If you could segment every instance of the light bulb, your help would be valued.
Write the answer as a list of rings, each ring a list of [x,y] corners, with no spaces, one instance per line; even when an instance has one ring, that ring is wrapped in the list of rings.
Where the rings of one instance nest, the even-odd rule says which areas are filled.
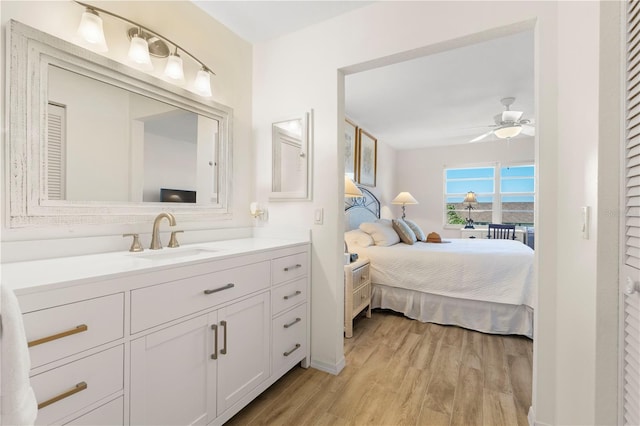
[[[173,80],[181,82],[184,81],[184,77],[183,64],[182,58],[176,53],[169,55],[167,59],[167,63],[164,72],[165,76]]]
[[[194,83],[194,88],[196,92],[202,96],[207,97],[213,96],[212,95],[210,79],[210,75],[209,71],[204,68],[199,70],[196,76]]]
[[[145,39],[141,37],[136,33],[131,39],[130,47],[128,54],[129,58],[134,62],[146,68],[153,68],[151,62],[148,43]]]
[[[78,35],[89,44],[92,49],[99,52],[104,52],[108,51],[103,29],[103,22],[97,12],[88,8],[83,12],[80,24],[77,31]]]
[[[494,133],[497,137],[502,139],[515,137],[521,133],[522,129],[521,125],[506,125],[499,128],[494,131]]]

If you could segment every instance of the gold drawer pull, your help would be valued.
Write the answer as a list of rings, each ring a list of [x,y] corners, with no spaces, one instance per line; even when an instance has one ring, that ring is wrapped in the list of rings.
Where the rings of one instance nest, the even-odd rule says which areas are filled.
[[[295,264],[297,265],[289,266],[284,268],[284,271],[287,272],[294,269],[300,268],[303,266],[300,264]]]
[[[38,410],[39,410],[54,403],[73,395],[77,393],[87,389],[88,386],[86,382],[83,381],[75,385],[75,387],[50,399],[38,404]]]
[[[229,283],[224,286],[217,288],[209,290],[204,290],[204,294],[207,295],[211,294],[228,289],[230,289],[234,287],[236,285],[233,283]]]
[[[284,327],[285,329],[290,327],[301,321],[301,318],[296,318],[295,320],[290,323],[286,324],[284,324]]]
[[[82,324],[73,329],[69,330],[53,335],[39,339],[28,342],[28,347],[32,347],[55,340],[79,333],[84,332],[88,330],[88,326],[86,324]]]
[[[296,344],[294,348],[292,350],[284,352],[283,354],[285,357],[288,356],[301,347],[301,345],[300,344]]]
[[[302,292],[298,290],[294,293],[290,295],[287,295],[282,298],[285,300],[287,300],[296,296],[300,295]]]

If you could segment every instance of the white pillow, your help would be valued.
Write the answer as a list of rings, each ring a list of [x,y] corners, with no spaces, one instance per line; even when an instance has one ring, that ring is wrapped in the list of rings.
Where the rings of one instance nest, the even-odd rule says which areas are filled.
[[[359,229],[367,233],[373,238],[375,245],[380,246],[390,246],[400,242],[400,238],[393,228],[390,220],[388,221],[379,220],[374,223],[367,222],[360,225]]]
[[[361,247],[365,248],[370,246],[374,244],[373,238],[368,234],[358,229],[359,230],[352,230],[344,233],[344,238],[350,252],[352,247]]]

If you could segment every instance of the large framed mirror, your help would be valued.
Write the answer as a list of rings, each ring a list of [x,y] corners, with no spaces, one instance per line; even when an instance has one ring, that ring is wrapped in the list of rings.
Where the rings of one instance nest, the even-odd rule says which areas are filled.
[[[270,196],[270,200],[274,201],[299,200],[311,200],[311,194],[312,140],[313,110],[299,116],[272,123],[272,184]]]
[[[232,155],[232,109],[146,74],[15,21],[10,21],[10,39],[8,167],[7,172],[10,189],[8,225],[13,228],[31,226],[146,222],[160,211],[170,211],[187,220],[207,220],[230,217],[230,190]]]

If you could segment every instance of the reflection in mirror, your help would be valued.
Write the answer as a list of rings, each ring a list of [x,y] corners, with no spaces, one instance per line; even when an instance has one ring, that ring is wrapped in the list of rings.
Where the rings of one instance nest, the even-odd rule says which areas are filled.
[[[10,20],[8,85],[8,158],[5,178],[9,181],[8,202],[8,223],[10,228],[41,226],[123,224],[150,222],[162,209],[180,214],[184,221],[208,221],[232,218],[231,199],[233,109],[209,99],[205,100],[186,90],[15,21]]]
[[[305,155],[302,146],[302,119],[296,119],[273,124],[273,158],[280,161],[274,161],[273,168],[273,192],[288,192],[303,191],[305,183],[306,163]]]
[[[273,123],[272,128],[272,186],[271,199],[309,199],[309,167],[310,163],[309,154],[309,114],[305,114],[304,118],[297,118]]]
[[[46,166],[46,192],[49,200],[128,202],[192,201],[190,195],[161,198],[161,190],[183,191],[183,194],[195,194],[197,204],[217,203],[216,177],[218,122],[214,120],[64,69],[49,64],[48,77],[48,98]]]

